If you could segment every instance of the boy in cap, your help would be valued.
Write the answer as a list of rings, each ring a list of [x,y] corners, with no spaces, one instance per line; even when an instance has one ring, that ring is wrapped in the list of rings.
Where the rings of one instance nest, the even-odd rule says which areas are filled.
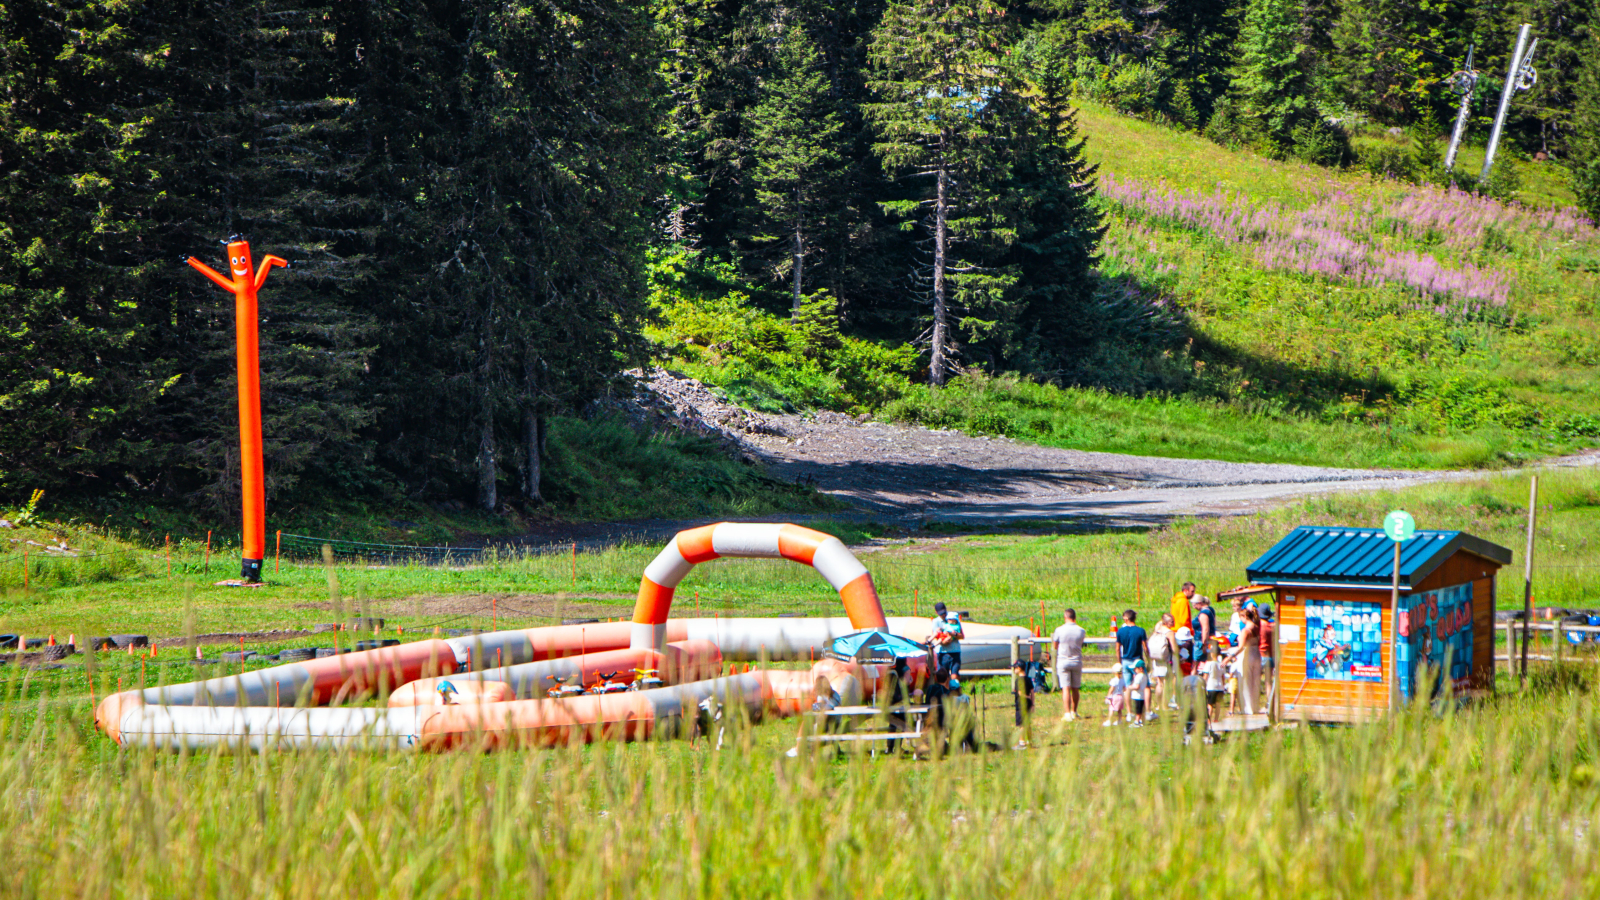
[[[932,637],[936,647],[938,668],[942,671],[949,671],[951,678],[958,678],[961,664],[961,653],[960,640],[965,634],[958,614],[949,612],[944,602],[938,600],[935,604],[935,615],[932,620]]]

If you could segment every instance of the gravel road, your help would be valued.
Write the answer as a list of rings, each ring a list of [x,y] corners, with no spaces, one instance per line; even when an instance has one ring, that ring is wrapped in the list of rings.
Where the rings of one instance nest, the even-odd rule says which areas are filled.
[[[768,416],[765,421],[775,434],[745,434],[742,443],[780,477],[810,483],[881,518],[910,521],[968,523],[1076,518],[1103,525],[1154,525],[1185,515],[1224,515],[1248,512],[1272,502],[1313,493],[1394,487],[1463,476],[1468,473],[1361,470],[1150,457],[1057,449],[1013,441],[823,414],[816,417]]]
[[[1086,525],[1129,526],[1162,524],[1176,517],[1244,514],[1284,500],[1318,493],[1360,491],[1481,477],[1482,471],[1416,471],[1347,469],[1137,456],[1050,448],[1011,440],[858,419],[827,412],[806,416],[761,414],[730,405],[698,382],[657,368],[641,381],[640,399],[657,419],[699,434],[718,435],[783,479],[806,483],[851,503],[873,519],[916,525],[937,522],[973,524],[1013,521],[1079,519]],[[1545,465],[1600,465],[1600,450],[1545,463]]]

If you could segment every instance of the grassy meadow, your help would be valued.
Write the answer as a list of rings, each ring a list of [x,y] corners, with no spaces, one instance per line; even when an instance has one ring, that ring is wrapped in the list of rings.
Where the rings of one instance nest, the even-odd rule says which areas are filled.
[[[1590,659],[1538,674],[1525,692],[1503,673],[1497,698],[1456,712],[1415,709],[1393,720],[1352,728],[1305,728],[1184,746],[1177,716],[1138,731],[1057,721],[1057,694],[1042,695],[1027,752],[1009,752],[1020,737],[1003,680],[973,683],[980,738],[999,752],[922,761],[851,754],[782,758],[795,736],[794,721],[733,728],[723,749],[679,741],[492,755],[296,754],[166,756],[119,750],[90,726],[93,699],[115,689],[233,671],[188,663],[189,648],[169,644],[152,659],[120,653],[72,656],[58,668],[0,667],[0,781],[10,786],[0,810],[0,857],[10,896],[440,897],[453,896],[651,897],[1045,895],[1116,897],[1217,885],[1259,896],[1596,896],[1600,865],[1593,854],[1600,722],[1590,689],[1599,679]],[[186,635],[299,628],[360,613],[381,615],[409,633],[628,614],[641,569],[657,548],[633,545],[595,553],[506,556],[473,566],[391,566],[289,559],[256,590],[212,586],[232,569],[234,549],[216,547],[210,577],[192,541],[177,544],[169,579],[165,551],[59,528],[0,532],[8,538],[63,540],[98,554],[72,560],[31,558],[26,591],[14,556],[0,561],[0,631],[34,635],[131,631],[182,642]],[[895,535],[864,526],[835,526],[871,567],[892,613],[909,613],[941,598],[983,620],[1027,624],[1072,602],[1091,626],[1126,605],[1154,612],[1185,578],[1211,592],[1244,580],[1243,565],[1296,523],[1370,524],[1395,505],[1410,509],[1422,527],[1462,528],[1520,551],[1527,476],[1489,476],[1386,494],[1320,497],[1250,516],[1117,534]],[[1537,594],[1540,604],[1600,606],[1600,471],[1573,468],[1542,474]],[[838,601],[814,573],[792,564],[729,560],[698,567],[680,589],[679,610],[729,614],[834,613]],[[252,637],[252,649],[330,643],[332,635]],[[1501,605],[1521,603],[1514,570],[1501,580]],[[1096,717],[1103,684],[1087,683],[1084,710]]]
[[[165,546],[138,546],[73,528],[0,531],[0,541],[65,542],[85,555],[70,559],[32,547],[26,591],[18,543],[0,559],[0,632],[84,636],[133,631],[166,636],[300,628],[369,613],[410,631],[630,615],[642,570],[659,549],[658,543],[624,545],[601,551],[496,552],[474,565],[379,564],[339,558],[330,569],[317,557],[268,561],[264,588],[215,587],[215,581],[236,576],[237,546],[214,545],[209,576],[204,571],[203,545],[188,537],[173,544],[170,578]],[[978,620],[1025,625],[1037,621],[1042,601],[1051,620],[1067,602],[1096,617],[1129,607],[1154,611],[1186,579],[1210,593],[1244,582],[1246,565],[1298,524],[1376,525],[1388,509],[1406,507],[1423,528],[1464,530],[1514,549],[1518,561],[1501,576],[1500,603],[1518,607],[1529,475],[1489,473],[1477,478],[1385,492],[1320,495],[1248,516],[1186,520],[1155,530],[1100,533],[1030,533],[1028,528],[992,534],[897,533],[879,526],[827,521],[810,523],[857,546],[891,614],[925,613],[936,599],[969,609]],[[1540,606],[1600,606],[1600,473],[1593,466],[1546,470],[1541,476],[1535,592]],[[810,569],[781,561],[739,560],[697,566],[679,589],[676,611],[708,615],[835,614],[838,598]]]

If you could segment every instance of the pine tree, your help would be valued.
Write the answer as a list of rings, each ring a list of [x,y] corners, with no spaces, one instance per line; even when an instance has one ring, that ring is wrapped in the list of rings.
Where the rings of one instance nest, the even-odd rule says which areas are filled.
[[[1027,106],[1000,55],[1011,41],[1003,8],[990,0],[893,0],[886,10],[871,47],[876,101],[865,108],[881,137],[875,149],[889,169],[919,180],[917,196],[883,204],[898,215],[919,217],[932,251],[927,271],[933,313],[929,335],[931,384],[942,386],[956,366],[955,328],[980,336],[1006,315],[1007,292],[1016,279],[1013,272],[984,263],[987,257],[1014,238],[1014,231],[999,212],[998,186],[1007,178],[1004,141]]]
[[[1386,125],[1430,124],[1446,111],[1445,93],[1439,87],[1454,71],[1450,60],[1464,54],[1467,19],[1465,4],[1456,0],[1371,0],[1365,3],[1343,3],[1331,36],[1332,50],[1328,74],[1344,103]]]
[[[1169,0],[1161,14],[1164,32],[1163,55],[1171,77],[1193,110],[1195,124],[1202,126],[1209,119],[1215,103],[1226,91],[1228,84],[1227,71],[1232,62],[1233,47],[1239,30],[1239,9],[1233,0]]]
[[[997,355],[1008,367],[1059,376],[1084,343],[1082,326],[1095,290],[1096,250],[1105,230],[1093,201],[1096,167],[1084,158],[1085,141],[1078,133],[1075,115],[1066,98],[1068,62],[1059,42],[1026,40],[1014,57],[1024,69],[1034,110],[1016,148],[1007,193],[1011,200],[1017,235],[1008,252],[1008,262],[1018,277],[1014,292],[1020,309],[997,340]]]
[[[1213,118],[1211,132],[1227,138],[1221,123],[1224,118],[1237,125],[1239,138],[1270,156],[1284,157],[1320,125],[1320,117],[1312,99],[1303,45],[1299,39],[1298,7],[1288,0],[1250,0],[1240,33],[1237,57],[1229,88],[1227,116]]]
[[[1579,204],[1595,223],[1600,223],[1600,3],[1595,3],[1580,48],[1583,62],[1575,86],[1576,103],[1572,115],[1572,134],[1568,165]]]
[[[772,239],[787,245],[793,317],[799,317],[803,297],[805,263],[816,246],[815,231],[835,226],[844,162],[839,144],[843,130],[821,67],[821,56],[801,24],[788,24],[775,54],[773,75],[762,84],[760,100],[747,120],[756,153],[755,188]]]

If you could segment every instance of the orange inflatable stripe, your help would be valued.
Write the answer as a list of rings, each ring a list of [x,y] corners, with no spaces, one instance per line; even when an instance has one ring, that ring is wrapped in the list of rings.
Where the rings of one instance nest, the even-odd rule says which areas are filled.
[[[633,621],[642,624],[661,624],[667,622],[675,589],[656,584],[647,577],[642,578]]]
[[[814,530],[794,525],[784,525],[779,533],[779,548],[781,557],[812,566],[815,553],[818,547],[828,536]]]
[[[855,628],[863,630],[870,629],[887,629],[887,623],[877,594],[870,573],[864,573],[840,589],[839,593],[842,600],[848,617]]]
[[[713,535],[716,525],[708,525],[679,532],[675,539],[680,553],[689,564],[696,564],[720,558],[713,548]]]

